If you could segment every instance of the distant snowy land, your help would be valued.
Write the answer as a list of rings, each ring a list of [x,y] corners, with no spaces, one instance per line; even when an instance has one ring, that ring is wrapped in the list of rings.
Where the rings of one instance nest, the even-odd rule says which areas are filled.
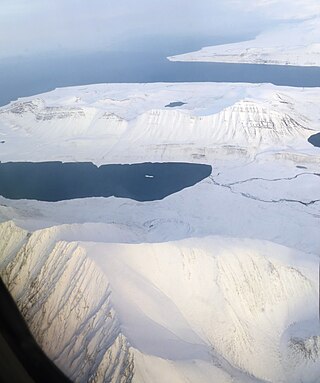
[[[56,89],[48,93],[18,100],[0,108],[1,161],[91,161],[98,165],[105,163],[127,163],[149,161],[187,161],[196,162],[229,159],[232,151],[237,156],[252,157],[261,152],[269,156],[277,150],[284,155],[288,151],[307,156],[319,152],[307,142],[308,137],[319,130],[320,111],[318,107],[319,97],[319,89],[280,87],[267,84],[197,83],[183,83],[179,84],[157,83],[155,84],[106,84]],[[184,102],[181,106],[168,108],[169,102]]]
[[[56,202],[42,202],[34,200],[12,200],[0,197],[0,274],[12,294],[36,339],[50,358],[75,382],[196,383],[318,383],[320,374],[320,328],[318,320],[318,270],[320,247],[320,149],[308,142],[309,137],[320,132],[320,89],[279,87],[268,84],[160,83],[156,84],[106,84],[66,88],[15,101],[0,109],[0,161],[54,161],[75,162],[88,161],[98,164],[152,162],[188,162],[212,165],[212,174],[198,183],[157,201],[140,202],[123,198],[87,198]],[[152,173],[144,176],[152,182]]]
[[[261,33],[252,40],[229,44],[205,47],[198,51],[167,57],[171,61],[184,61],[237,63],[260,64],[303,66],[320,66],[320,5],[317,16],[303,20],[296,20],[283,22]]]

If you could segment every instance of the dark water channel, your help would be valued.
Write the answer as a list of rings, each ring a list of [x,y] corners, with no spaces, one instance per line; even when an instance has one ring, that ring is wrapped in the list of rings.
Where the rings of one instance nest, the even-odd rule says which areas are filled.
[[[57,87],[103,83],[135,83],[158,82],[238,82],[261,83],[272,83],[276,85],[282,85],[300,87],[320,87],[320,68],[314,67],[302,67],[269,65],[186,62],[170,62],[165,56],[179,52],[170,51],[166,52],[113,52],[88,55],[60,56],[59,55],[25,59],[20,58],[0,61],[0,107],[19,97],[37,94],[51,90]]]
[[[315,134],[309,137],[308,142],[312,144],[312,145],[316,147],[320,147],[320,133],[316,133],[318,134]]]
[[[8,163],[0,163],[0,195],[10,199],[29,199],[52,202],[87,197],[108,197],[113,196],[133,199],[139,201],[150,201],[162,199],[185,188],[194,185],[210,175],[212,170],[210,165],[186,163],[142,163],[127,165],[116,164],[104,165],[98,167],[91,163],[78,163],[44,162],[37,163],[27,162],[10,162]]]

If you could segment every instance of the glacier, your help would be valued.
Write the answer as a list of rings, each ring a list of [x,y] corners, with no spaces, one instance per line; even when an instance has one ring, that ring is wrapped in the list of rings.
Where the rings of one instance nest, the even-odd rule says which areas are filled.
[[[320,149],[310,144],[307,139],[320,131],[320,89],[280,87],[268,84],[159,83],[155,84],[105,84],[57,89],[51,92],[17,100],[0,109],[1,162],[18,161],[90,161],[96,164],[179,161],[210,164],[213,170],[210,177],[193,186],[158,201],[140,202],[122,198],[89,198],[51,203],[32,200],[11,200],[0,196],[0,274],[17,303],[37,342],[62,371],[75,382],[156,382],[318,383],[320,374],[320,326],[318,320],[318,286],[320,202]],[[173,109],[165,106],[177,100],[185,103]]]

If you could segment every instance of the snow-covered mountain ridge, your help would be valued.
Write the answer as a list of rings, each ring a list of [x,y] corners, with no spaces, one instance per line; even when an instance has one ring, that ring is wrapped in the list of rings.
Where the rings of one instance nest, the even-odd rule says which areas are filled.
[[[159,244],[114,244],[87,242],[67,242],[58,240],[61,229],[57,227],[36,231],[31,235],[9,222],[0,225],[1,236],[4,240],[1,247],[1,275],[13,295],[36,338],[45,351],[74,381],[111,382],[149,382],[154,373],[148,370],[140,358],[154,358],[164,364],[163,371],[172,379],[171,364],[176,374],[182,359],[185,366],[183,373],[178,374],[181,382],[191,377],[186,371],[201,360],[208,370],[222,382],[282,382],[315,381],[320,364],[318,343],[319,335],[313,335],[313,355],[308,351],[310,342],[297,324],[315,320],[317,312],[317,257],[303,254],[288,248],[265,242],[218,237]],[[211,382],[211,378],[200,380],[200,372],[195,369],[193,380]],[[286,329],[291,326],[290,336],[286,335]]]
[[[245,147],[249,147],[270,146],[275,144],[284,145],[288,144],[292,138],[297,140],[308,137],[313,131],[302,126],[289,115],[278,112],[253,101],[242,100],[216,114],[207,116],[193,116],[187,115],[178,111],[172,111],[152,110],[141,115],[136,127],[125,136],[130,140],[139,140],[142,136],[145,141],[149,140],[153,142],[171,143],[176,142],[205,142],[209,145],[233,144]],[[169,134],[165,131],[169,130]]]
[[[50,358],[75,382],[102,382],[107,381],[130,382],[133,374],[133,363],[126,339],[121,333],[118,320],[110,301],[110,290],[109,283],[96,265],[86,257],[85,252],[73,243],[59,241],[59,228],[47,229],[31,234],[9,223],[1,225],[1,277],[16,301],[36,340]]]
[[[132,93],[132,86],[109,85],[97,86],[91,99],[87,94],[91,88],[72,88],[64,90],[58,90],[34,98],[18,101],[0,109],[1,161],[29,160],[40,161],[52,159],[66,161],[91,161],[99,163],[124,161],[124,152],[128,162],[138,161],[141,154],[139,147],[143,147],[152,161],[181,160],[183,149],[187,154],[187,160],[192,161],[202,160],[212,161],[214,155],[203,159],[201,155],[203,148],[242,148],[252,154],[271,147],[277,147],[281,150],[287,150],[295,146],[304,148],[304,152],[312,151],[312,147],[307,141],[315,129],[319,129],[320,114],[316,107],[312,108],[312,116],[309,111],[318,98],[315,90],[292,90],[284,88],[279,89],[270,85],[195,84],[196,94],[190,84],[142,84],[135,87]],[[175,110],[165,107],[171,100],[184,99],[187,105]],[[68,96],[71,92],[77,96]]]

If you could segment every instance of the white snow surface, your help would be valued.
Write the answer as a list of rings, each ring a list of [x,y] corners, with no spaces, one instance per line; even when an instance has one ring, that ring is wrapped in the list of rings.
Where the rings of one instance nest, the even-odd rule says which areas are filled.
[[[312,130],[319,130],[320,111],[318,107],[319,97],[319,89],[296,89],[256,84],[225,84],[205,83],[163,84],[105,84],[90,86],[64,88],[34,97],[20,99],[0,109],[0,140],[6,142],[1,144],[0,160],[4,162],[9,161],[39,161],[50,160],[73,161],[91,161],[97,164],[140,161],[146,158],[151,161],[210,161],[217,157],[215,152],[243,151],[250,155],[266,149],[297,147],[299,151],[307,154],[315,152],[314,148],[305,140],[312,134]],[[176,100],[186,102],[182,107],[172,109],[164,106]]]
[[[285,23],[281,23],[264,31],[257,35],[255,39],[236,43],[205,47],[198,51],[167,57],[171,61],[187,61],[210,62],[240,63],[257,64],[285,65],[300,66],[320,66],[320,5],[318,4],[318,11],[313,17],[302,20],[290,21]]]
[[[0,224],[1,244],[1,275],[13,295],[38,342],[55,363],[75,381],[114,382],[158,382],[165,376],[169,382],[211,382],[217,379],[222,382],[317,382],[320,365],[319,351],[320,333],[317,320],[317,277],[318,257],[265,241],[213,236],[199,239],[193,238],[180,241],[146,244],[132,244],[81,242],[68,242],[60,240],[64,228],[60,226],[35,231],[31,235],[11,222]]]
[[[91,161],[97,164],[166,161],[200,162],[212,165],[212,175],[201,182],[159,201],[141,202],[119,198],[88,198],[54,203],[0,198],[0,274],[17,302],[35,337],[48,355],[75,382],[196,383],[208,382],[231,383],[320,383],[320,329],[317,321],[320,205],[320,149],[308,144],[308,137],[320,131],[320,89],[303,89],[263,85],[210,83],[206,84],[109,84],[60,89],[33,97],[21,99],[0,109],[0,161]],[[186,102],[180,107],[171,109],[164,106],[175,101]]]

